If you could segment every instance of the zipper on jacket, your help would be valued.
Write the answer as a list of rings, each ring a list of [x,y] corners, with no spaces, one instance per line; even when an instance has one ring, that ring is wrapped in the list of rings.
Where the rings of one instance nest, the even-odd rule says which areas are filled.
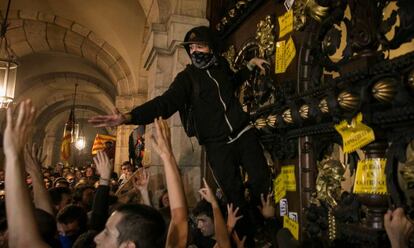
[[[220,89],[219,85],[217,81],[214,77],[212,77],[209,71],[210,70],[206,70],[208,75],[215,83],[217,87],[218,91],[219,98],[224,108],[224,117],[227,124],[231,132],[233,132],[233,127],[232,127],[228,118],[226,114],[226,112],[227,108],[225,103],[221,96]]]

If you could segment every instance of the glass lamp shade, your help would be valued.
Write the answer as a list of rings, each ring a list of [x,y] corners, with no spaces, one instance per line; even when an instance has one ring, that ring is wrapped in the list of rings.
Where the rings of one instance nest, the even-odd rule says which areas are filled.
[[[81,150],[85,148],[86,144],[86,140],[84,136],[79,136],[75,143],[75,147],[79,150]]]
[[[13,102],[15,91],[16,77],[18,64],[10,60],[0,58],[0,108],[7,108],[8,105],[12,102]]]

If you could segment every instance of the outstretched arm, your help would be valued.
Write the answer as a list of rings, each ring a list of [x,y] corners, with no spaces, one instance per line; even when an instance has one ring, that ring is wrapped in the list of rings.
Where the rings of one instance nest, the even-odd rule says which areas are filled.
[[[42,148],[37,146],[34,142],[33,146],[27,145],[26,146],[24,154],[26,170],[30,175],[33,182],[33,186],[34,204],[36,208],[41,209],[45,211],[53,216],[55,216],[53,205],[50,195],[46,189],[41,171],[42,162],[45,160],[46,156],[42,156]]]
[[[212,205],[214,221],[215,235],[216,240],[217,242],[215,246],[215,247],[222,248],[229,248],[231,247],[229,235],[227,229],[227,227],[222,214],[218,203],[211,189],[204,178],[203,177],[204,187],[205,188],[200,189],[199,192],[203,198],[207,201]]]
[[[21,102],[17,112],[18,116],[16,121],[13,120],[11,108],[7,109],[7,122],[4,134],[5,171],[5,183],[6,205],[8,223],[9,239],[9,247],[48,247],[41,239],[35,219],[33,208],[28,189],[24,179],[25,171],[23,161],[23,150],[28,138],[29,132],[35,116],[35,109],[32,105],[30,100]]]
[[[115,109],[112,114],[107,115],[103,115],[91,117],[88,121],[90,123],[96,127],[110,127],[117,126],[123,124],[129,123],[131,120],[131,115],[129,114],[124,114],[120,113],[117,109]]]
[[[171,219],[167,238],[166,247],[186,247],[188,232],[188,213],[186,200],[183,185],[177,164],[173,152],[172,153],[170,130],[166,121],[160,118],[154,120],[154,123],[156,131],[156,138],[152,137],[154,148],[161,158],[164,164],[165,173],[169,199],[170,199]]]
[[[91,229],[99,232],[104,229],[105,224],[108,217],[109,201],[109,185],[111,178],[111,174],[113,170],[113,164],[104,151],[98,151],[96,156],[93,159],[100,176],[99,182],[99,186],[95,194],[94,200],[92,208],[91,221]]]

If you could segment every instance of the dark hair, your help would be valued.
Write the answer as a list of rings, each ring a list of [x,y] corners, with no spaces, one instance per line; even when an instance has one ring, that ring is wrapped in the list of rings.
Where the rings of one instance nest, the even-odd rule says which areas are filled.
[[[58,187],[56,188],[52,188],[48,191],[51,197],[53,204],[56,205],[60,204],[60,203],[62,200],[62,195],[65,194],[71,195],[71,190],[68,188],[62,187]]]
[[[193,210],[193,215],[196,217],[200,215],[204,214],[209,217],[213,220],[214,220],[213,211],[212,207],[210,203],[203,199],[204,200],[199,201]]]
[[[132,241],[137,247],[144,248],[158,248],[164,247],[165,243],[166,229],[165,223],[162,216],[155,208],[139,204],[127,204],[120,207],[115,211],[123,215],[117,226],[117,228],[120,234],[118,238],[118,244],[121,244],[126,241]]]
[[[61,210],[59,212],[57,215],[56,219],[58,223],[61,223],[66,224],[71,223],[75,221],[77,221],[80,228],[80,232],[84,232],[86,230],[87,226],[87,215],[85,211],[82,207],[71,204],[66,206]]]
[[[80,235],[76,240],[72,247],[73,248],[94,248],[96,247],[96,243],[94,242],[94,238],[98,233],[97,231],[93,230],[88,230],[88,231]]]
[[[83,185],[76,187],[73,193],[73,199],[75,203],[81,202],[83,197],[83,194],[85,190],[90,189],[94,190],[96,189],[92,186],[87,184],[85,185]]]

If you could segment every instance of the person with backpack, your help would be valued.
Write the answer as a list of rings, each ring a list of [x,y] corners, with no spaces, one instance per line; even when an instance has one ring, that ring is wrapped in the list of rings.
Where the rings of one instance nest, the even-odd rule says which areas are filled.
[[[205,146],[207,157],[216,180],[223,191],[227,202],[232,203],[244,209],[247,204],[244,195],[244,187],[239,168],[240,165],[248,174],[252,204],[260,205],[260,197],[262,193],[267,195],[271,180],[266,160],[256,132],[249,118],[249,114],[243,111],[241,104],[234,94],[238,87],[249,78],[251,72],[256,66],[264,72],[264,65],[269,63],[261,58],[253,58],[248,62],[246,67],[234,74],[225,58],[219,55],[219,42],[215,35],[208,27],[201,26],[191,29],[185,36],[183,45],[191,59],[192,63],[176,76],[169,89],[159,96],[135,108],[129,113],[116,112],[110,115],[96,116],[88,120],[97,127],[114,126],[125,124],[145,125],[153,122],[154,118],[162,116],[165,120],[179,110],[183,126],[188,136],[195,136],[200,144]]]

